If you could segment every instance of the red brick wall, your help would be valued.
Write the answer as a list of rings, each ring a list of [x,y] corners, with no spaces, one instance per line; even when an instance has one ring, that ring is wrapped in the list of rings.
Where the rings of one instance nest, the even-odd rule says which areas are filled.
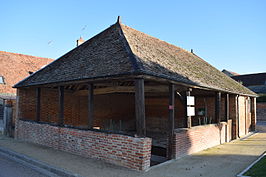
[[[59,107],[57,106],[59,101],[58,102],[59,98],[57,89],[41,89],[41,99],[40,116],[40,121],[47,122],[51,122],[55,123],[58,122],[58,113]],[[31,97],[36,97],[34,93]]]
[[[207,113],[207,117],[209,121],[210,120],[210,118],[212,123],[216,123],[217,122],[215,116],[215,98],[213,97],[199,97],[195,96],[195,110],[196,116],[192,116],[192,126],[200,125],[199,124],[199,122],[197,114],[198,113],[198,109],[201,108],[205,108],[206,105],[207,111],[206,109]]]
[[[168,128],[168,118],[169,114],[168,105],[169,99],[165,97],[166,98],[154,98],[150,97],[152,98],[145,98],[145,106],[146,118],[147,130],[160,131],[166,131]],[[175,126],[176,128],[185,126],[184,125],[185,119],[185,112],[184,114],[185,109],[183,105],[180,100],[177,97],[175,100]]]
[[[207,125],[193,127],[189,129],[185,128],[181,129],[176,129],[175,132],[174,146],[175,152],[175,158],[181,157],[190,154],[218,145],[222,143],[231,141],[231,126],[232,124],[230,120],[228,123],[222,121],[220,125],[215,124],[211,124]]]
[[[122,166],[139,170],[144,170],[148,169],[150,165],[151,147],[151,138],[137,138],[123,135],[106,133],[101,132],[80,130],[61,127],[53,126],[46,124],[40,124],[33,122],[18,120],[18,139],[47,146],[80,155],[87,157],[97,158],[115,164]]]
[[[266,103],[257,103],[257,121],[266,121]]]
[[[110,119],[116,128],[118,128],[120,121],[124,130],[135,131],[135,115],[134,94],[107,94],[105,95],[95,95],[94,102],[94,125],[104,129],[109,130],[111,126]],[[88,97],[75,95],[74,93],[65,90],[64,113],[64,124],[68,125],[84,127],[87,126],[88,108]],[[168,97],[152,98],[147,97],[145,100],[146,110],[146,120],[147,130],[166,131],[167,127],[168,113]],[[58,120],[58,114],[59,108],[58,106],[59,98],[57,89],[41,88],[41,99],[40,118],[41,122],[51,122],[56,123]],[[20,98],[20,111],[21,113],[20,118],[30,120],[35,120],[36,98],[36,89],[21,89]],[[175,123],[176,127],[183,127],[186,122],[184,111],[184,107],[178,98],[176,98],[175,107],[176,107],[175,118]],[[153,128],[156,127],[156,130]]]
[[[18,89],[20,90],[19,94],[20,99],[19,103],[20,113],[20,118],[27,118],[29,120],[35,120],[36,116],[36,100],[34,96],[36,95],[35,90],[36,89],[31,89],[28,88],[24,89]]]

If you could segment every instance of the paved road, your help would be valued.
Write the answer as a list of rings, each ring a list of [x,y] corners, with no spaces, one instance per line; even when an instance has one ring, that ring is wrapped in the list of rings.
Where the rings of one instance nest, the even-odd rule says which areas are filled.
[[[245,139],[237,140],[202,151],[179,159],[166,162],[166,163],[154,166],[147,172],[140,172],[131,170],[121,167],[106,163],[102,161],[83,157],[46,147],[29,143],[18,141],[13,139],[0,136],[0,147],[5,148],[30,157],[37,160],[68,171],[82,176],[93,177],[234,177],[248,166],[260,156],[266,149],[266,133],[257,133]],[[0,174],[3,169],[0,163]]]
[[[23,165],[22,164],[10,159],[5,157],[1,155],[0,156],[0,177],[48,177],[30,168]]]

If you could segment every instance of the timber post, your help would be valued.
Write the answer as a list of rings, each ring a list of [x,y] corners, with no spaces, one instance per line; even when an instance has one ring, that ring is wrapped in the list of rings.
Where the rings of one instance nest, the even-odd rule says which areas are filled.
[[[192,123],[191,116],[188,116],[187,114],[187,108],[188,110],[187,106],[188,108],[187,101],[187,97],[190,96],[191,96],[191,94],[192,88],[189,88],[186,92],[186,96],[185,101],[186,99],[185,104],[186,102],[185,108],[186,110],[185,110],[187,117],[187,128],[191,128],[192,127]]]
[[[91,83],[89,83],[88,86],[88,129],[92,129],[93,128],[94,112],[94,97],[93,92],[94,92],[93,88],[93,84]]]
[[[64,122],[64,86],[59,86],[58,91],[59,89],[59,115],[58,124],[59,126],[63,126]]]
[[[221,92],[216,92],[215,103],[215,116],[218,124],[219,123],[221,122]]]
[[[230,113],[229,108],[230,110],[230,106],[229,97],[230,99],[229,94],[226,94],[225,97],[225,117],[227,122],[228,122],[230,115],[229,116]]]
[[[37,87],[39,88],[36,88],[36,121],[39,122],[40,120],[40,114],[41,100],[41,88]]]
[[[169,127],[168,138],[168,153],[167,155],[168,159],[172,159],[174,158],[173,155],[174,150],[173,149],[174,130],[174,120],[175,104],[175,88],[174,84],[171,83],[169,86],[169,108],[168,106],[169,114],[169,118],[168,123]]]
[[[137,78],[139,79],[135,79],[135,105],[136,123],[136,127],[137,135],[141,137],[145,137],[146,135],[146,131],[145,114],[145,101],[144,84],[144,79],[142,78]]]

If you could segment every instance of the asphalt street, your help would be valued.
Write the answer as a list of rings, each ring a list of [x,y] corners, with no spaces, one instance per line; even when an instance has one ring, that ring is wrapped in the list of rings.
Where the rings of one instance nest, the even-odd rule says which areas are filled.
[[[0,155],[0,177],[47,177],[47,176],[40,173],[39,172],[32,169],[20,163],[10,159],[4,156]]]

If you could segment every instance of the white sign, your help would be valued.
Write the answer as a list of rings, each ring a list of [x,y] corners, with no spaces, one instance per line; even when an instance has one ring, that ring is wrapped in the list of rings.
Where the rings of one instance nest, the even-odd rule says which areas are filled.
[[[187,105],[193,106],[194,104],[195,106],[195,97],[193,96],[187,96]]]
[[[195,107],[187,107],[187,116],[195,116]]]

